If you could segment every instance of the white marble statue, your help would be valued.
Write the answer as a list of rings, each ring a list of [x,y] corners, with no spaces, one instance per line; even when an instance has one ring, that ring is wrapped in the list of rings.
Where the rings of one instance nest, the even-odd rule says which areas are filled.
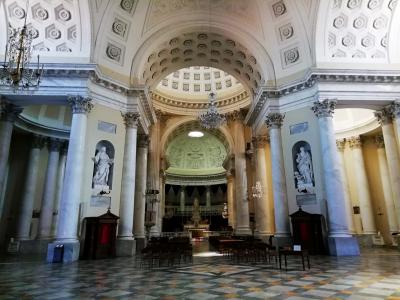
[[[294,175],[297,181],[297,191],[304,193],[313,193],[314,189],[313,176],[314,176],[313,171],[311,156],[309,152],[304,149],[304,147],[300,147],[300,151],[297,155],[296,159],[298,172],[296,171]]]
[[[96,156],[91,159],[94,161],[96,167],[96,171],[93,177],[93,184],[95,189],[101,189],[102,191],[106,190],[108,191],[109,190],[108,181],[110,169],[110,165],[113,164],[113,159],[112,159],[108,156],[107,151],[105,146],[102,146],[96,155]]]

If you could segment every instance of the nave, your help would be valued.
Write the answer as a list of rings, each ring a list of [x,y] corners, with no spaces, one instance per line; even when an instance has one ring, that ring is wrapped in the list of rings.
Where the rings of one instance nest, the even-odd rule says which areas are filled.
[[[17,258],[0,261],[0,299],[170,299],[290,299],[294,300],[309,299],[357,299],[362,300],[385,299],[398,299],[400,295],[400,258],[396,250],[382,249],[364,249],[359,257],[311,256],[311,270],[302,271],[301,264],[297,258],[289,258],[287,271],[278,269],[274,263],[268,264],[237,264],[229,262],[224,256],[212,256],[207,241],[195,243],[193,262],[169,267],[139,268],[135,267],[135,258],[122,258],[93,261],[79,261],[69,265],[61,264],[46,264],[32,257]]]

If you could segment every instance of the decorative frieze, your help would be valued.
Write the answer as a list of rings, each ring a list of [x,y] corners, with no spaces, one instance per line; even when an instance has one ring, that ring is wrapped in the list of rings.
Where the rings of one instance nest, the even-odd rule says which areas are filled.
[[[312,109],[314,113],[318,118],[333,117],[334,110],[336,106],[337,101],[333,99],[326,99],[322,101],[318,101],[314,102],[314,107],[313,105]]]
[[[285,116],[286,115],[279,113],[270,113],[266,116],[265,123],[268,128],[281,128],[281,125],[282,127]]]
[[[90,113],[90,112],[94,105],[93,106],[92,99],[89,97],[83,97],[79,95],[75,96],[72,96],[68,97],[68,103],[71,105],[73,114],[86,114]]]
[[[137,112],[128,112],[124,113],[121,113],[122,117],[123,117],[124,123],[127,128],[133,128],[138,126],[138,123],[140,118],[140,114]]]

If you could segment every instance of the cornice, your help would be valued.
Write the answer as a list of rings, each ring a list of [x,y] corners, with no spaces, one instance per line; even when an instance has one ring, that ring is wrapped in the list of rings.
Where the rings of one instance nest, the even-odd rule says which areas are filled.
[[[209,185],[216,184],[222,184],[227,183],[227,179],[226,172],[223,172],[225,173],[210,175],[188,176],[184,176],[167,173],[166,174],[166,183],[169,184],[188,185],[195,186],[204,185],[211,184]]]
[[[327,70],[312,70],[307,74],[303,80],[297,81],[290,84],[280,86],[276,88],[268,87],[260,87],[256,94],[248,115],[245,121],[249,124],[253,124],[257,118],[258,114],[262,111],[268,99],[278,99],[281,97],[296,93],[313,87],[317,84],[326,83],[345,83],[349,84],[353,83],[368,84],[385,84],[400,83],[400,72],[384,71],[352,70]]]

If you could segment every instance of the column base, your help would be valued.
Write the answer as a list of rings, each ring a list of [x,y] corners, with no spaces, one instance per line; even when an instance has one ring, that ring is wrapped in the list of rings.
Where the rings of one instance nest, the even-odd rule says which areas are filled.
[[[373,238],[374,234],[358,234],[354,236],[356,237],[358,241],[359,247],[364,248],[369,248],[373,246]]]
[[[57,262],[68,263],[76,261],[79,259],[80,248],[80,244],[79,241],[67,242],[59,241],[55,241],[49,244],[48,243],[47,253],[47,257],[46,259],[48,263],[53,263]],[[63,245],[63,253],[61,256],[59,252],[59,245]],[[57,260],[61,257],[61,261]]]
[[[53,238],[48,240],[23,240],[19,241],[19,253],[24,254],[34,254],[36,255],[41,254],[45,254],[47,253],[48,245],[53,242]]]
[[[235,235],[240,236],[247,236],[252,235],[252,232],[250,228],[248,227],[237,227],[235,230]]]
[[[353,237],[328,237],[328,240],[329,254],[333,256],[359,256],[360,254],[359,244],[358,243],[357,238]]]
[[[117,239],[116,244],[116,256],[119,257],[130,257],[134,255],[135,255],[136,245],[136,240],[132,238],[130,239]]]

